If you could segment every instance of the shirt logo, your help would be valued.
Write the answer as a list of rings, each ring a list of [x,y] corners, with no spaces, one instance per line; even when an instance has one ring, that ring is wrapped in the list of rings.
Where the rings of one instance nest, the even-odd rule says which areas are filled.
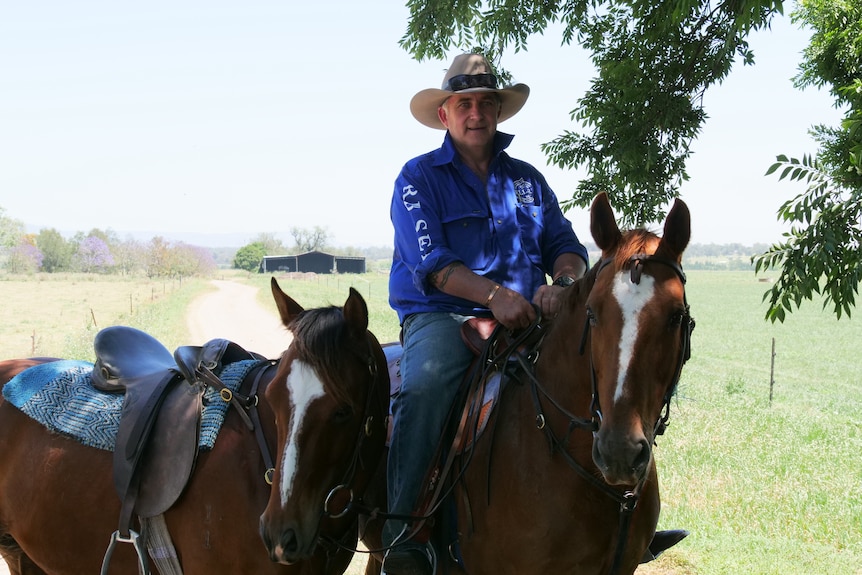
[[[513,182],[516,195],[517,203],[520,205],[530,205],[534,204],[534,197],[532,184],[521,177]]]

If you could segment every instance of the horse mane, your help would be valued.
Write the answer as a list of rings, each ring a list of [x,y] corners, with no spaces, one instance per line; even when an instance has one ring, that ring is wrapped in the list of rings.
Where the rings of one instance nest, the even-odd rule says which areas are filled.
[[[336,377],[332,374],[343,373],[348,369],[348,359],[353,355],[349,347],[348,327],[341,307],[330,306],[304,310],[293,319],[288,326],[293,335],[291,346],[295,349],[298,359],[310,365],[321,380],[327,393],[343,404],[351,404],[349,392],[341,384],[347,378]]]

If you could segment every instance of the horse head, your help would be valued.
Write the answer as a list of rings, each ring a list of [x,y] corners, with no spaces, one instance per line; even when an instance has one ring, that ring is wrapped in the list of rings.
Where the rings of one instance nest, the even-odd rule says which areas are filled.
[[[602,258],[594,270],[595,283],[586,300],[586,309],[592,381],[592,411],[596,427],[591,457],[608,484],[615,485],[638,485],[645,479],[652,464],[652,448],[656,435],[662,432],[667,420],[667,410],[678,381],[682,367],[689,355],[689,338],[693,325],[685,295],[685,276],[681,267],[682,254],[690,239],[690,215],[687,206],[678,198],[667,216],[662,237],[644,230],[619,231],[607,197],[603,192],[594,199],[591,209],[591,232],[597,245],[602,251]]]
[[[364,491],[381,456],[385,442],[385,416],[387,412],[389,385],[385,358],[377,340],[368,330],[368,309],[361,295],[352,288],[343,307],[330,307],[305,310],[282,291],[273,277],[272,290],[282,321],[294,337],[280,360],[278,370],[265,395],[276,416],[277,436],[277,458],[269,500],[261,519],[261,535],[272,559],[289,565],[310,556],[321,540],[339,540],[354,524],[353,498]]]

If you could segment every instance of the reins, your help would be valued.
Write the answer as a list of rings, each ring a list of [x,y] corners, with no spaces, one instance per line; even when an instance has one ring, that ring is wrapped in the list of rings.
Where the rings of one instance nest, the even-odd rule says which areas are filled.
[[[629,534],[632,518],[645,482],[645,478],[631,489],[622,491],[607,484],[574,458],[568,451],[569,438],[576,429],[596,433],[601,425],[602,415],[598,392],[598,384],[592,358],[590,356],[591,391],[590,418],[573,415],[551,395],[535,375],[535,367],[540,355],[548,325],[539,314],[533,324],[520,332],[499,351],[501,326],[497,326],[484,349],[476,370],[466,390],[466,398],[475,397],[492,372],[510,372],[513,364],[520,368],[517,375],[523,375],[528,380],[531,399],[535,410],[535,426],[546,435],[552,453],[557,452],[576,473],[589,484],[619,505],[618,535],[609,575],[615,575],[620,568]],[[422,514],[406,516],[386,513],[378,509],[369,509],[354,501],[351,489],[349,502],[339,514],[332,514],[328,508],[330,500],[338,490],[348,486],[355,471],[363,437],[361,432],[345,480],[329,492],[322,512],[331,517],[340,517],[353,508],[373,518],[399,519],[415,523],[410,534],[416,534],[439,507],[466,471],[472,458],[472,450],[466,455],[458,473],[448,481],[443,481],[450,471],[456,456],[454,448],[450,449],[439,475],[438,483],[430,502]],[[654,436],[663,434],[669,421],[670,403],[679,381],[683,367],[691,355],[690,337],[695,325],[683,289],[684,311],[680,318],[680,353],[671,383],[663,399],[662,408],[653,429]],[[685,286],[686,278],[681,266],[675,261],[647,254],[638,254],[631,257],[631,281],[636,284],[640,283],[645,263],[656,263],[670,267]],[[549,404],[568,421],[566,434],[561,439],[547,423],[544,404]],[[324,540],[348,551],[374,553],[387,551],[387,547],[365,551],[348,547],[332,538],[321,536]],[[588,315],[583,329],[579,351],[584,356],[590,333],[590,319]],[[467,424],[477,422],[477,408],[464,409],[461,416]],[[478,424],[462,426],[464,433],[478,434]],[[595,275],[614,261],[607,257],[598,264]],[[370,392],[366,413],[371,407]]]
[[[538,359],[540,340],[536,348],[528,354],[514,354],[519,366],[529,381],[531,397],[536,411],[536,426],[546,434],[552,452],[558,452],[568,464],[581,478],[619,504],[619,521],[617,542],[609,575],[615,575],[620,568],[630,528],[632,515],[637,506],[645,478],[632,489],[621,492],[599,479],[575,459],[567,450],[568,438],[575,429],[589,430],[596,433],[601,425],[602,415],[598,392],[598,385],[592,355],[590,359],[591,391],[590,419],[575,416],[562,407],[547,391],[535,375],[535,364]],[[669,421],[670,402],[678,384],[683,366],[691,356],[690,337],[696,323],[690,314],[690,308],[683,290],[684,312],[680,319],[680,354],[671,383],[663,399],[662,408],[653,430],[654,436],[663,434]],[[631,255],[631,282],[640,284],[644,263],[657,263],[670,267],[685,286],[686,278],[680,265],[674,261],[647,254]],[[561,440],[547,423],[542,402],[543,397],[569,421],[565,437]],[[578,352],[584,356],[590,333],[591,317],[587,315]],[[606,258],[599,263],[595,275],[612,262],[614,258]]]
[[[374,403],[377,398],[380,371],[369,343],[368,353],[364,357],[360,356],[364,361],[372,382],[366,398],[363,414],[364,423],[360,427],[348,467],[340,483],[331,489],[325,499],[322,511],[323,516],[334,519],[342,517],[348,513],[354,506],[354,494],[352,486],[361,457],[362,448],[366,439],[371,437],[373,433],[374,413]],[[330,511],[329,505],[339,491],[347,489],[349,495],[348,500],[343,509],[336,511]]]
[[[365,364],[371,379],[371,385],[367,395],[363,413],[364,423],[360,426],[348,466],[340,482],[328,492],[319,516],[334,519],[343,517],[352,510],[371,516],[384,515],[376,509],[369,509],[359,500],[354,499],[355,494],[352,485],[355,479],[356,473],[361,461],[362,450],[367,440],[373,435],[375,411],[374,403],[381,401],[379,394],[386,393],[388,402],[388,389],[383,386],[380,377],[381,369],[377,364],[370,340],[367,340],[368,346],[367,355],[358,354]],[[379,550],[360,550],[326,534],[320,534],[320,540],[326,547],[344,550],[353,553],[361,552],[372,553]],[[338,493],[347,489],[348,499],[341,509],[331,511],[330,506]],[[385,420],[385,411],[382,415]]]

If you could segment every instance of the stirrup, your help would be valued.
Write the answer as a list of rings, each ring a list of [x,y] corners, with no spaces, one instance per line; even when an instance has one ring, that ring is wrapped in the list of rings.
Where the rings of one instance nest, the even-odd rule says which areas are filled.
[[[138,533],[133,530],[129,531],[130,535],[127,537],[122,536],[118,530],[111,534],[110,542],[103,560],[100,575],[108,575],[110,560],[117,543],[130,543],[134,546],[138,559],[138,569],[140,575],[150,575],[145,546]]]

